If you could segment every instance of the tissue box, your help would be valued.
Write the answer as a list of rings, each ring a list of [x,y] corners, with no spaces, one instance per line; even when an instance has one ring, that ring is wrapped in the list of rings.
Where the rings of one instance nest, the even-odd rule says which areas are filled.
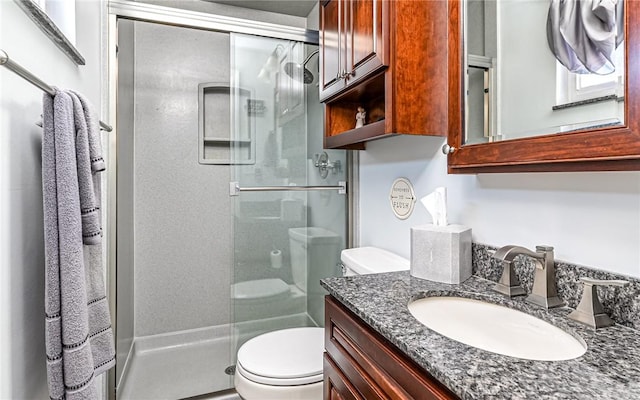
[[[472,242],[471,229],[465,226],[459,225],[436,226],[430,224],[411,227],[411,257],[410,274],[415,277],[450,284],[458,284],[470,277],[472,273],[471,258]]]

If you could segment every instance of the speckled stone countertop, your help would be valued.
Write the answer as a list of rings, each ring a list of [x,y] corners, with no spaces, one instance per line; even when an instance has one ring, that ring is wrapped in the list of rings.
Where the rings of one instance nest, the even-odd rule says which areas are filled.
[[[490,290],[494,283],[475,276],[459,285],[442,284],[411,277],[408,271],[361,276],[329,278],[322,280],[322,285],[332,295],[462,399],[640,399],[640,332],[617,324],[597,331],[566,318],[571,309],[566,307],[548,311],[524,302],[523,297],[509,299]],[[481,350],[447,338],[425,327],[410,314],[406,305],[412,300],[425,297],[450,295],[478,299],[516,309],[538,317],[584,340],[588,347],[584,355],[576,359],[565,361],[536,361],[513,358]]]

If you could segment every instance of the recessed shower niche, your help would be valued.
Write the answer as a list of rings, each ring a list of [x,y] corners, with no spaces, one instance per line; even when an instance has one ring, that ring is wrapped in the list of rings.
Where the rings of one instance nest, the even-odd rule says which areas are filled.
[[[251,92],[247,89],[236,87],[232,87],[227,83],[210,82],[198,84],[199,144],[199,163],[206,164],[232,165],[237,164],[255,164],[255,147],[253,138],[255,130],[255,119],[251,110]]]

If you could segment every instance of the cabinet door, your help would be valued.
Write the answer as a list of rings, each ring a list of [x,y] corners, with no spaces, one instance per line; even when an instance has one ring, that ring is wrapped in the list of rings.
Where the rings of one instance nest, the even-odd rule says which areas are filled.
[[[412,399],[431,400],[453,400],[458,398],[399,350],[333,297],[327,295],[325,306],[325,398],[331,398],[332,389],[346,399],[345,393],[354,393],[355,398],[361,397],[367,400],[389,399],[408,400]],[[337,388],[344,383],[343,389]]]
[[[329,355],[325,353],[324,356],[324,399],[329,400],[363,400],[357,391],[343,374]]]
[[[335,93],[344,86],[344,81],[341,77],[342,71],[346,69],[345,50],[346,39],[345,24],[345,6],[346,2],[343,0],[329,0],[321,4],[320,15],[320,25],[321,43],[320,50],[321,72],[321,77],[320,98],[324,99]]]
[[[387,64],[387,58],[385,54],[385,38],[383,34],[384,20],[388,14],[383,12],[383,0],[350,0],[347,7],[348,15],[346,63],[347,67],[347,86],[363,78]]]

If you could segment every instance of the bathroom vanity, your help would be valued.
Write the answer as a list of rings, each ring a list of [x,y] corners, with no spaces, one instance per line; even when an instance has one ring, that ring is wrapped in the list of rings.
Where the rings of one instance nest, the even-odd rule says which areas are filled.
[[[325,399],[374,399],[378,398],[425,399],[582,399],[640,399],[640,336],[637,331],[620,325],[595,330],[566,318],[571,309],[567,307],[547,310],[525,303],[522,297],[510,299],[492,291],[493,282],[474,276],[459,285],[443,284],[411,277],[408,271],[325,279],[321,285],[331,293],[326,300],[325,361]],[[412,300],[433,296],[457,296],[497,304],[532,315],[557,327],[584,342],[588,348],[582,356],[564,361],[536,361],[505,356],[462,344],[428,329],[412,316],[407,306]]]
[[[382,336],[370,327],[333,297],[327,295],[325,303],[325,324],[324,389],[325,397],[329,399],[380,399],[393,398],[456,399],[457,397],[432,377],[426,373],[413,361],[397,349]]]

